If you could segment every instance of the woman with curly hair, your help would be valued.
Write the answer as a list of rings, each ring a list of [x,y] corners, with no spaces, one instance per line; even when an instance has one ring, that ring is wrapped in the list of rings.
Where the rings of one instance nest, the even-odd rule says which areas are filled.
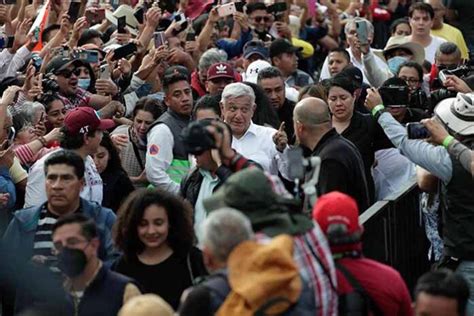
[[[114,270],[136,280],[142,287],[143,292],[157,294],[170,304],[175,310],[178,306],[180,298],[184,290],[194,284],[197,277],[207,275],[201,252],[193,246],[194,239],[190,207],[180,198],[164,191],[158,190],[139,189],[130,195],[120,209],[114,231],[115,245],[124,253],[113,265]]]

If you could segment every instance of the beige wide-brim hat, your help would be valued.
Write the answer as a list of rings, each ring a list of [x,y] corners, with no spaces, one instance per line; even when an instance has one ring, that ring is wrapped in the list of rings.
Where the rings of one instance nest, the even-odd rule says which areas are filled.
[[[419,44],[409,41],[407,37],[403,36],[393,36],[395,37],[390,37],[383,51],[374,52],[380,57],[386,60],[386,55],[389,51],[400,48],[410,50],[414,56],[414,61],[421,65],[422,65],[425,59],[425,55],[424,48]]]
[[[132,7],[124,4],[125,5],[121,5],[113,12],[109,10],[106,10],[105,15],[107,20],[114,25],[117,26],[117,18],[124,16],[126,17],[126,24],[128,28],[128,29],[132,35],[137,35],[138,33],[138,26],[139,22],[138,21],[134,15],[134,11]]]

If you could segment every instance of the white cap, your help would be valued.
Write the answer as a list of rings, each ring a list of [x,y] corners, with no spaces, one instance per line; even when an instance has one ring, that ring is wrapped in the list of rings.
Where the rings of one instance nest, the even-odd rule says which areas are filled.
[[[264,60],[257,60],[253,62],[248,66],[248,67],[245,74],[245,81],[256,84],[257,82],[258,73],[262,70],[266,68],[271,67],[270,63]]]
[[[440,120],[453,132],[462,136],[470,136],[474,135],[474,93],[470,93],[466,94],[462,93],[458,93],[456,98],[451,98],[445,99],[438,103],[434,111]]]

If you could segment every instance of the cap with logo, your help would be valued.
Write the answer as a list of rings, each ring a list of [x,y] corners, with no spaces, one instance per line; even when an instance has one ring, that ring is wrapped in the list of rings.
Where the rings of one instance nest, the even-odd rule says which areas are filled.
[[[66,128],[66,132],[71,135],[84,134],[91,130],[107,130],[111,128],[115,127],[115,122],[110,119],[100,119],[99,115],[93,108],[89,107],[77,107],[69,112],[66,116],[64,120],[64,125]]]
[[[260,56],[261,58],[266,59],[269,57],[269,53],[267,48],[263,42],[258,40],[252,40],[254,41],[247,42],[244,47],[243,50],[243,57],[247,59],[251,56],[255,54]]]
[[[258,73],[264,69],[267,68],[272,67],[270,63],[264,60],[257,60],[253,62],[247,67],[247,69],[245,75],[245,81],[256,84],[257,83]]]
[[[207,78],[209,80],[211,80],[219,78],[226,78],[233,79],[235,78],[234,71],[233,67],[230,64],[226,63],[218,63],[211,65],[212,66],[208,69]]]

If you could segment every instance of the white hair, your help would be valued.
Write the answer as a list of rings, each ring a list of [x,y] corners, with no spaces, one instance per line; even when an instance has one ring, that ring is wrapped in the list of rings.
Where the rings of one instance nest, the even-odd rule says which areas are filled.
[[[26,114],[28,119],[30,122],[34,122],[36,117],[37,112],[45,111],[45,109],[44,105],[38,102],[33,102],[27,101],[23,103],[22,112]]]
[[[226,52],[222,50],[215,48],[211,48],[202,54],[198,65],[199,70],[206,70],[212,66],[213,64],[223,62],[227,62],[228,57]]]
[[[236,83],[232,83],[227,85],[224,89],[222,93],[222,97],[221,98],[223,102],[225,102],[230,98],[235,98],[247,96],[251,98],[251,103],[254,104],[255,102],[255,94],[252,88],[249,86],[243,83],[238,82]]]
[[[232,208],[226,207],[211,212],[204,222],[202,228],[202,236],[201,241],[202,245],[209,249],[213,256],[218,260],[222,262],[226,262],[228,257],[235,247],[244,241],[254,239],[254,233],[251,226],[250,220],[241,212]]]
[[[362,22],[366,23],[368,32],[371,35],[375,34],[374,33],[374,27],[372,23],[368,20],[364,18],[356,17],[357,18],[350,19],[346,24],[344,30],[345,34],[349,34],[349,32],[353,25],[357,23],[358,22]]]

